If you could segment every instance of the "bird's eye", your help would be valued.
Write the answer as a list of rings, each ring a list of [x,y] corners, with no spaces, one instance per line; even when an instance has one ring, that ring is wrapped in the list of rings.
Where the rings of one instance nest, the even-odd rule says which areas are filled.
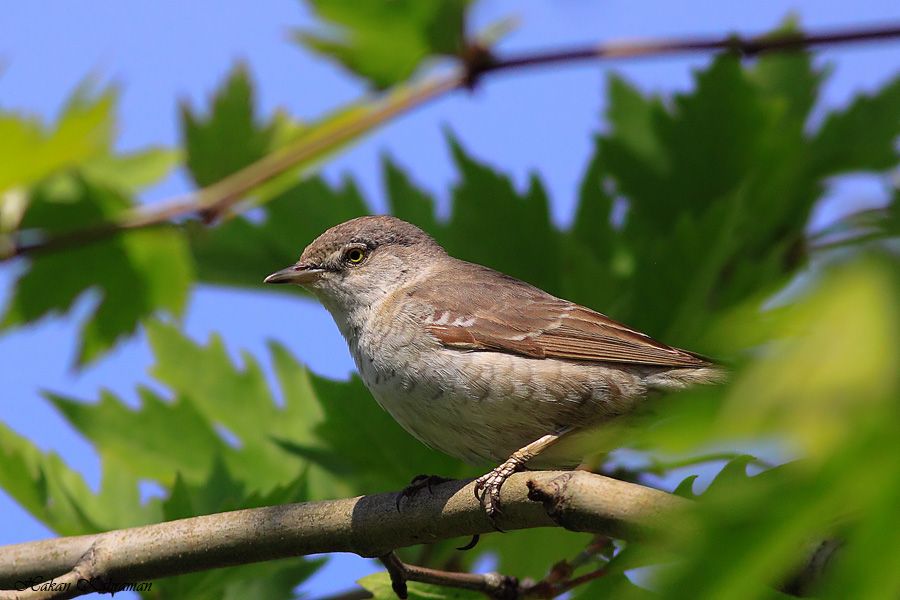
[[[364,251],[358,248],[353,248],[348,251],[345,255],[345,259],[350,263],[354,264],[358,264],[362,262],[365,257]]]

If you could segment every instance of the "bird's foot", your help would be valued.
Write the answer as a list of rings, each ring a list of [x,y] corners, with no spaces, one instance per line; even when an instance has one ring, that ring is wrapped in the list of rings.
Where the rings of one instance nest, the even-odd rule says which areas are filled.
[[[484,475],[475,480],[474,487],[474,493],[494,528],[498,531],[503,531],[497,524],[496,519],[501,514],[500,505],[501,488],[507,479],[514,473],[522,469],[525,461],[515,455]]]
[[[447,482],[453,479],[434,475],[416,475],[405,488],[398,493],[396,501],[396,507],[398,512],[400,512],[401,503],[404,499],[413,497],[421,491],[427,489],[430,495],[433,493],[432,486],[438,484]]]

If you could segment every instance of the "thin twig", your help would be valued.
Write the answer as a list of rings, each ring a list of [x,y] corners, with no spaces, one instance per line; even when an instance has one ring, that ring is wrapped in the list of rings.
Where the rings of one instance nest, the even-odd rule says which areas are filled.
[[[593,557],[612,542],[608,537],[602,536],[594,540],[584,552],[573,562],[562,561],[554,566],[545,578],[537,582],[525,581],[521,582],[515,577],[494,573],[483,574],[432,569],[405,563],[393,551],[379,558],[388,571],[394,591],[401,600],[408,597],[407,582],[412,581],[480,592],[491,598],[499,600],[511,600],[528,597],[551,599],[563,594],[583,584],[605,575],[607,571],[606,564],[588,573],[573,578],[572,575],[576,568],[587,562],[581,562],[583,555]]]
[[[196,203],[192,196],[161,202],[151,210],[138,210],[120,220],[101,223],[94,226],[44,237],[40,232],[29,231],[21,232],[18,237],[35,236],[36,240],[17,242],[10,249],[0,248],[0,261],[23,255],[53,252],[100,241],[127,231],[172,225],[171,220],[181,217],[196,210]]]
[[[608,536],[597,535],[574,559],[560,561],[553,566],[546,577],[539,581],[525,584],[521,587],[520,595],[524,597],[554,598],[582,584],[590,581],[606,573],[608,560],[604,559],[602,566],[591,572],[573,579],[572,575],[579,568],[597,559],[607,549],[612,547],[612,541]]]
[[[492,61],[480,67],[481,73],[525,67],[542,66],[588,60],[641,58],[699,52],[730,51],[749,57],[767,52],[796,50],[827,45],[831,46],[888,39],[900,37],[900,23],[886,26],[848,30],[844,29],[810,34],[796,33],[781,33],[751,37],[731,36],[724,38],[705,37],[615,42],[593,46],[541,53],[527,54]]]
[[[403,563],[394,551],[379,557],[389,573],[394,591],[401,599],[407,598],[407,582],[411,581],[481,592],[492,598],[500,600],[512,600],[521,596],[517,579],[495,573],[478,574],[474,573],[445,571]]]
[[[604,566],[581,576],[545,586],[538,584],[536,586],[522,590],[521,595],[527,597],[534,597],[551,599],[563,594],[579,586],[594,580],[607,574],[607,568]]]
[[[424,83],[408,92],[388,98],[372,111],[333,130],[296,141],[187,198],[136,210],[117,220],[81,230],[50,236],[34,232],[21,232],[0,246],[0,260],[96,242],[126,231],[151,227],[192,216],[207,222],[217,220],[233,209],[240,200],[255,188],[304,161],[336,147],[377,126],[458,89],[472,87],[485,75],[507,70],[591,60],[615,60],[673,55],[691,52],[730,51],[746,56],[753,56],[764,52],[798,50],[804,48],[883,40],[900,37],[900,24],[877,27],[830,31],[811,34],[789,33],[751,37],[699,38],[618,42],[557,51],[541,52],[503,58],[498,58],[474,44],[466,53],[462,71]],[[33,242],[23,238],[29,235],[37,237]]]

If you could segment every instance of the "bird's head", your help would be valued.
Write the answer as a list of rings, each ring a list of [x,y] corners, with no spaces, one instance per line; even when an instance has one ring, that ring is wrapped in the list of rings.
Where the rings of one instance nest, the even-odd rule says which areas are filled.
[[[446,255],[443,249],[423,230],[403,220],[389,216],[364,216],[331,227],[308,245],[296,263],[266,277],[265,283],[288,283],[303,286],[319,298],[332,312],[336,309],[345,312],[370,305],[380,298],[419,276],[438,258]]]

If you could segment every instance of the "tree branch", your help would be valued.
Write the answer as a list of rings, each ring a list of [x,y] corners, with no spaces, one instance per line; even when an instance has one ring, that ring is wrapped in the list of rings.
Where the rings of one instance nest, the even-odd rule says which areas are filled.
[[[338,127],[300,139],[190,196],[135,210],[119,219],[84,229],[51,236],[35,231],[20,232],[6,240],[0,238],[0,261],[20,256],[58,250],[102,240],[127,231],[157,226],[192,216],[208,223],[221,218],[252,190],[302,162],[320,155],[400,115],[459,89],[472,88],[485,75],[508,70],[592,60],[614,60],[654,57],[696,52],[731,51],[748,57],[767,52],[885,40],[900,37],[900,24],[879,27],[839,30],[809,34],[791,33],[751,37],[697,38],[616,42],[558,51],[532,53],[502,58],[495,57],[486,49],[472,45],[462,58],[462,68],[456,72],[390,96],[370,110]]]
[[[59,538],[0,547],[0,588],[28,588],[21,592],[0,592],[0,599],[73,597],[32,591],[30,586],[55,578],[78,579],[85,574],[112,582],[140,582],[189,572],[316,553],[350,552],[369,557],[385,556],[396,548],[494,531],[475,497],[471,481],[454,481],[434,486],[432,495],[424,492],[404,502],[401,513],[396,510],[396,492],[338,500],[250,509],[197,517],[92,535]],[[662,515],[689,502],[658,490],[579,471],[517,473],[503,486],[500,526],[506,530],[551,526],[558,523],[576,531],[590,531],[629,540],[657,526]]]
[[[900,37],[900,23],[879,27],[835,30],[806,34],[798,32],[746,37],[736,35],[727,37],[697,37],[677,39],[639,40],[628,42],[616,42],[566,50],[522,55],[487,62],[481,61],[480,71],[484,73],[500,70],[593,60],[610,60],[653,57],[702,52],[729,51],[749,57],[768,52],[800,50],[806,48],[883,40]]]

